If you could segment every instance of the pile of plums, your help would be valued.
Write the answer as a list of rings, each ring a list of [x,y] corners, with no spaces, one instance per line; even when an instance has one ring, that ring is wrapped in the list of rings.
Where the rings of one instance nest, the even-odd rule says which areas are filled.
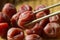
[[[24,4],[21,6],[20,7],[17,11],[14,5],[10,3],[6,3],[2,9],[2,11],[0,13],[0,36],[7,39],[8,40],[44,40],[44,38],[48,39],[49,38],[59,38],[60,36],[60,15],[56,15],[48,18],[35,23],[28,26],[25,26],[25,24],[27,24],[32,21],[47,15],[50,14],[50,10],[48,9],[45,10],[37,13],[35,14],[32,12],[34,11],[38,11],[37,10],[47,7],[45,5],[41,5],[37,6],[34,10],[32,10],[32,7],[30,5]]]

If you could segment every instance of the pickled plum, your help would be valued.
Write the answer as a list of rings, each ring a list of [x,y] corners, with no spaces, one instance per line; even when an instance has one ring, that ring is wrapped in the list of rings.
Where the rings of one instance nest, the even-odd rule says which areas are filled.
[[[44,29],[45,34],[49,37],[58,37],[58,36],[60,33],[60,25],[58,23],[54,22],[50,23],[48,23]]]
[[[23,5],[19,8],[18,12],[21,12],[22,13],[26,11],[32,11],[32,7],[26,4],[24,5]]]
[[[18,12],[12,16],[11,20],[12,26],[17,26],[17,22],[21,13],[19,12]]]
[[[27,11],[21,14],[20,15],[18,22],[18,26],[22,28],[25,28],[24,25],[29,22],[33,20],[34,20],[34,16],[32,12],[31,11]]]
[[[6,22],[10,24],[10,20],[8,16],[1,12],[0,13],[0,23],[2,23]]]
[[[49,18],[50,23],[51,22],[55,22],[60,23],[60,19],[59,15],[56,15]]]
[[[0,23],[0,36],[2,37],[6,37],[7,33],[7,31],[9,27],[8,23]]]
[[[48,17],[47,19],[42,20],[39,22],[39,26],[40,26],[44,27],[49,21]],[[47,15],[46,14],[46,13],[42,11],[42,12],[37,13],[36,16],[37,19],[40,18]]]
[[[8,40],[23,40],[24,38],[24,34],[22,30],[23,29],[17,28],[12,28],[8,30],[7,37]]]
[[[9,3],[6,3],[3,8],[2,11],[2,12],[8,16],[10,18],[17,12],[16,9],[13,4]]]
[[[30,29],[26,29],[25,31],[27,35],[34,34],[36,34],[41,35],[43,27],[42,29],[42,26],[39,26],[39,23],[36,23],[34,27]]]
[[[25,40],[43,40],[39,35],[35,34],[30,34],[32,35],[27,35],[25,38]]]
[[[36,7],[35,10],[37,10],[42,9],[46,7],[45,5],[40,5]],[[45,12],[47,15],[51,12],[49,11],[51,10],[47,9],[42,12]]]

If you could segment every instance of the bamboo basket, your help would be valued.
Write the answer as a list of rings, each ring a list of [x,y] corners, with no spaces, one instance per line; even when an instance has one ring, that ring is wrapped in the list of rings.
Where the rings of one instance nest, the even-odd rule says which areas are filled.
[[[10,2],[16,5],[15,5],[17,9],[23,4],[27,4],[29,5],[32,6],[33,10],[34,10],[35,7],[39,5],[45,4],[44,5],[49,6],[53,5],[53,4],[56,4],[56,3],[60,2],[60,0],[6,0],[5,2],[1,3],[2,4],[4,5],[6,2]],[[58,6],[50,9],[51,11],[51,13],[60,10],[60,6]],[[51,39],[51,40],[60,40],[60,39]],[[5,40],[0,38],[0,40]],[[50,39],[46,39],[46,40],[50,40]],[[3,3],[4,3],[4,4]]]

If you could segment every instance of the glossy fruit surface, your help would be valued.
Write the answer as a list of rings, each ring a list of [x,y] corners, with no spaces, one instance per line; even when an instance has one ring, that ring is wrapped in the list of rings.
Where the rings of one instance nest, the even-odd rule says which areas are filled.
[[[2,23],[6,22],[10,24],[10,20],[8,16],[1,12],[0,13],[0,23]]]
[[[44,31],[48,37],[56,37],[60,34],[59,30],[60,32],[60,25],[58,23],[52,22],[54,23],[48,23],[44,29]]]
[[[18,22],[18,26],[22,28],[25,28],[24,25],[29,22],[33,20],[34,20],[34,15],[31,11],[27,11],[25,12],[21,14],[20,14]]]
[[[7,31],[9,27],[8,23],[0,23],[0,36],[5,37],[6,37]]]
[[[16,9],[13,4],[10,3],[6,3],[3,8],[2,11],[4,13],[10,18],[17,12]]]
[[[30,34],[32,35],[27,35],[25,38],[25,40],[42,40],[42,39],[39,35],[35,34]]]
[[[21,6],[18,11],[19,12],[24,13],[22,12],[28,11],[32,11],[32,7],[26,4],[25,4]]]
[[[36,7],[35,10],[37,10],[42,9],[46,7],[45,5],[40,5]],[[51,12],[49,11],[51,10],[47,9],[42,12],[45,12],[47,15]]]
[[[7,39],[10,40],[23,40],[24,38],[24,34],[22,30],[18,28],[13,28],[9,29],[9,30],[7,34]]]
[[[17,26],[17,24],[19,17],[21,13],[19,12],[18,12],[12,16],[11,20],[12,26]]]

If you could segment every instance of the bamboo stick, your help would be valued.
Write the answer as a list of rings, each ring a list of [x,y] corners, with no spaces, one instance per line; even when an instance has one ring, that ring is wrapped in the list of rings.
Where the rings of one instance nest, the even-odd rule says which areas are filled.
[[[36,13],[47,9],[55,7],[60,5],[60,3],[56,3],[58,4],[55,4],[51,6],[45,8],[35,11],[32,12],[35,13]]]
[[[58,12],[55,12],[51,14],[45,16],[32,21],[32,22],[29,23],[24,26],[27,26],[40,21],[44,19],[48,18],[52,16],[60,14],[60,11],[56,11]]]

